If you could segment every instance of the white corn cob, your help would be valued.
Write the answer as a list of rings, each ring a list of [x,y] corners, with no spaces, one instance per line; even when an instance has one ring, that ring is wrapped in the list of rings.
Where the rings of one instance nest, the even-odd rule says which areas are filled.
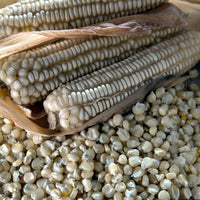
[[[5,83],[10,90],[11,96],[15,102],[21,105],[27,105],[32,104],[45,98],[47,94],[55,89],[59,86],[76,78],[124,59],[135,53],[136,50],[142,47],[150,45],[152,43],[157,42],[161,39],[171,35],[180,30],[179,28],[155,28],[141,35],[133,36],[101,37],[96,37],[86,40],[65,40],[30,50],[18,53],[11,56],[0,61],[0,80]]]
[[[156,7],[162,3],[167,2],[167,0],[100,0],[23,0],[23,1],[10,5],[4,8],[0,9],[0,39],[5,37],[14,33],[28,31],[55,30],[76,28],[86,26],[119,17],[146,11],[155,7]]]
[[[161,74],[165,75],[170,74],[177,75],[181,75],[195,65],[200,58],[200,33],[194,32],[189,32],[187,33],[183,33],[159,43],[136,54],[124,60],[77,79],[66,85],[58,88],[51,93],[44,102],[45,111],[56,119],[57,119],[57,127],[69,130],[80,126],[92,118],[131,95],[136,90],[147,81]]]

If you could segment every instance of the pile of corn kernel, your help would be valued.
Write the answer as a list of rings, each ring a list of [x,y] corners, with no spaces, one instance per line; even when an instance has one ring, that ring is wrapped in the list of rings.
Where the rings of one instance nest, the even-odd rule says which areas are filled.
[[[69,200],[73,199],[82,200],[101,200],[105,199],[122,200],[141,200],[146,199],[150,200],[157,199],[161,200],[176,199],[200,199],[200,90],[197,84],[191,83],[185,91],[182,83],[167,90],[162,87],[157,89],[149,94],[143,103],[138,103],[132,107],[132,112],[124,116],[117,114],[103,124],[97,125],[72,136],[62,136],[51,138],[46,138],[36,135],[32,135],[17,127],[9,120],[4,118],[0,118],[1,129],[0,134],[0,199],[25,200],[51,200]]]

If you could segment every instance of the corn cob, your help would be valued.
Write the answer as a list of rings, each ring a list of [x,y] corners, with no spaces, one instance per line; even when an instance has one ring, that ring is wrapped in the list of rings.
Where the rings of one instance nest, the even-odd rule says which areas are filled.
[[[194,32],[189,32],[187,33],[183,33],[175,37],[168,39],[142,51],[124,60],[77,79],[69,83],[65,86],[62,86],[52,92],[44,102],[45,111],[58,120],[57,121],[57,127],[68,129],[72,129],[80,126],[85,122],[131,95],[140,85],[145,84],[145,82],[161,74],[168,75],[166,74],[178,75],[182,74],[188,70],[198,62],[200,55],[200,33]]]
[[[4,8],[0,9],[0,39],[5,37],[14,33],[27,31],[44,30],[55,30],[76,28],[86,26],[119,17],[146,11],[155,7],[168,0],[114,0],[61,0],[42,0],[38,1],[34,0],[24,0],[22,1]]]
[[[126,58],[134,53],[137,49],[150,44],[168,36],[180,30],[179,28],[155,28],[141,35],[133,36],[101,37],[95,37],[88,40],[66,40],[24,52],[18,53],[5,59],[0,62],[0,80],[6,84],[10,90],[11,96],[16,103],[23,105],[29,105],[41,100],[51,91],[52,91],[62,84],[75,79],[76,78],[92,72],[98,69],[109,65]]]

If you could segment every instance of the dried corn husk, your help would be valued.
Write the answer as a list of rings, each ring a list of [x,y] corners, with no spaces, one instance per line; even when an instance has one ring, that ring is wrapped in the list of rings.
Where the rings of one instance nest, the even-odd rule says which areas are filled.
[[[200,31],[200,1],[198,0],[170,0],[170,2],[177,6],[180,9],[186,14],[188,22],[188,24],[187,28],[190,29],[197,31]]]

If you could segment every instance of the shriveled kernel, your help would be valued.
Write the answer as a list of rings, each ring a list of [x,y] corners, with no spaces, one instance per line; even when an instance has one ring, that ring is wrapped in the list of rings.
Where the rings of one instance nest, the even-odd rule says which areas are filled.
[[[149,179],[147,175],[144,175],[142,178],[142,185],[146,187],[149,185]]]
[[[51,175],[51,177],[58,181],[62,181],[64,178],[62,174],[57,172],[52,172]]]
[[[175,185],[173,185],[169,188],[168,192],[170,193],[171,198],[175,199],[179,199],[180,195],[180,191],[178,187]]]
[[[136,167],[133,171],[132,175],[131,176],[135,178],[139,178],[143,176],[145,172],[144,169],[143,169],[140,167]]]
[[[62,195],[61,191],[59,189],[55,188],[51,190],[50,193],[51,196],[56,199],[60,198]]]

